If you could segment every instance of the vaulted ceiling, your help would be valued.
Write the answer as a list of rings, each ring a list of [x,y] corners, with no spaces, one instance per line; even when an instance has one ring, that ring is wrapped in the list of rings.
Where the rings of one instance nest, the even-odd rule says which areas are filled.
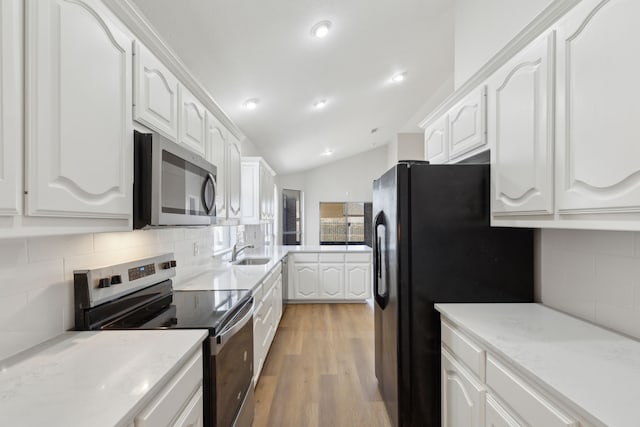
[[[386,143],[453,73],[453,0],[133,0],[148,20],[278,173],[292,173],[356,154]],[[331,21],[330,33],[322,39],[312,36],[311,27],[323,20]],[[255,111],[244,108],[245,101],[252,98],[260,99]],[[391,77],[397,73],[406,73],[405,81],[393,84]],[[314,102],[326,99],[327,105],[321,109],[314,108]]]

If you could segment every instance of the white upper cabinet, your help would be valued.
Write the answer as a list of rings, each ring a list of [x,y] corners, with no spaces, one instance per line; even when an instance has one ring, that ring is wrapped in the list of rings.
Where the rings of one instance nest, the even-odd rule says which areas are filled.
[[[425,129],[425,152],[426,160],[433,164],[442,164],[448,162],[449,158],[448,129],[448,116],[446,115],[436,121]]]
[[[231,219],[240,219],[241,215],[241,155],[240,142],[231,132],[229,135],[227,148],[228,150],[227,161],[227,177],[228,185],[227,189],[228,197],[228,217]]]
[[[22,56],[21,52],[22,32],[22,2],[18,0],[3,0],[0,4],[0,215],[15,215],[20,213],[21,183],[20,177],[22,173],[22,121],[23,101],[21,88],[22,84]]]
[[[132,161],[133,157],[132,110],[132,38],[98,0],[29,0],[27,4],[26,26],[27,45],[26,68],[26,120],[28,215],[47,216],[101,218],[130,218],[132,207]]]
[[[241,174],[241,216],[244,224],[250,224],[267,223],[274,221],[274,175],[271,169],[261,157],[246,157],[242,159]]]
[[[162,134],[175,142],[178,136],[178,81],[164,65],[140,42],[136,41],[134,45],[134,105],[133,110],[134,120]]]
[[[488,80],[488,108],[487,106],[489,144],[492,148],[492,211],[494,215],[535,214],[553,214],[553,128],[554,31],[542,36],[508,62]]]
[[[640,67],[640,27],[638,23],[640,4],[637,0],[583,0],[559,23],[557,63],[558,67],[557,126],[557,201],[560,214],[640,212],[640,104],[638,100],[640,93],[640,81],[638,74]]]
[[[179,120],[178,124],[179,134],[179,142],[204,157],[205,153],[206,137],[207,133],[206,128],[206,110],[202,103],[184,86],[179,85]]]
[[[483,146],[486,144],[486,88],[483,86],[472,92],[464,98],[449,111],[448,118],[449,159],[454,159]]]
[[[211,113],[207,113],[207,130],[206,159],[216,166],[216,196],[215,200],[216,212],[216,217],[226,219],[227,215],[227,199],[226,182],[227,170],[226,166],[227,162],[227,131]]]

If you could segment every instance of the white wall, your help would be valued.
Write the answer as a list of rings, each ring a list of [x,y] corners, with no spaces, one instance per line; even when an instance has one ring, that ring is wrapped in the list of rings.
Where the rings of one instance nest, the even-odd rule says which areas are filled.
[[[78,269],[96,267],[174,251],[178,264],[176,280],[192,274],[199,264],[210,261],[213,253],[213,227],[208,228],[157,230],[50,237],[28,238],[0,240],[0,360],[58,335],[74,327],[73,294],[73,270]],[[194,244],[198,245],[199,254],[194,257]],[[231,227],[233,233],[237,228]]]
[[[456,0],[455,15],[455,70],[454,74],[455,88],[459,88],[463,84],[485,64],[529,23],[548,6],[555,0]]]
[[[319,245],[319,202],[372,202],[372,182],[387,170],[387,146],[383,146],[376,149],[366,152],[300,173],[290,175],[276,176],[276,181],[279,189],[285,189],[302,190],[304,202],[303,223],[303,244],[312,245]],[[281,244],[282,236],[278,235],[276,243]],[[282,198],[280,194],[277,202],[281,204]]]
[[[542,303],[590,321],[635,337],[640,339],[640,233],[634,232],[594,231],[580,230],[541,230],[541,265],[540,298]]]

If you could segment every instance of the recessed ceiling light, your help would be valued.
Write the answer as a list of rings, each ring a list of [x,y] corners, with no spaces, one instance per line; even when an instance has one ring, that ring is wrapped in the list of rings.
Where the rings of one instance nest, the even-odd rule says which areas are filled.
[[[311,30],[311,34],[316,37],[319,38],[323,38],[327,36],[329,32],[331,26],[331,22],[329,21],[321,21],[314,25]]]
[[[399,83],[405,80],[407,72],[401,72],[401,73],[397,73],[395,74],[391,77],[391,81],[395,83]]]
[[[330,155],[334,154],[334,150],[330,149],[326,149],[322,154],[324,156],[332,156]]]
[[[323,99],[324,100],[320,100],[314,103],[313,106],[317,109],[322,109],[327,105],[327,101]]]
[[[248,110],[254,110],[257,108],[259,101],[259,100],[254,98],[252,99],[248,99],[244,104],[244,108]]]

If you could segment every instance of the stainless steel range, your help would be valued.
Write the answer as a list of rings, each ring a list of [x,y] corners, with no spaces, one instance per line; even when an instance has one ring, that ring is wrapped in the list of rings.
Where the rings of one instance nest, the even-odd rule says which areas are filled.
[[[173,291],[171,278],[175,276],[176,263],[172,253],[116,265],[74,272],[75,324],[77,330],[167,329],[208,329],[210,338],[203,345],[204,359],[204,420],[207,427],[249,427],[253,420],[254,402],[252,382],[253,370],[253,300],[250,290],[195,291]]]

